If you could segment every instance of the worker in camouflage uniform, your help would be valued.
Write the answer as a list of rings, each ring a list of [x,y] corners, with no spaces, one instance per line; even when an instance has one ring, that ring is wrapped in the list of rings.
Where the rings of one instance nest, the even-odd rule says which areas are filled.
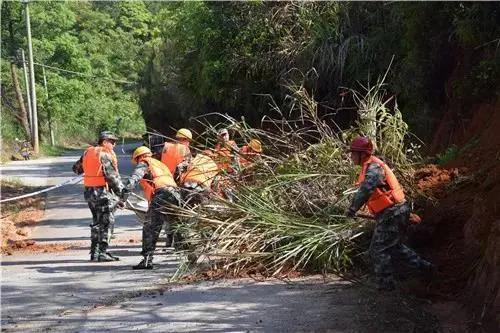
[[[180,202],[180,196],[177,185],[168,167],[161,162],[153,158],[151,150],[144,146],[136,149],[133,154],[132,160],[136,165],[135,169],[125,186],[122,197],[125,201],[128,195],[139,183],[143,189],[145,196],[149,203],[148,220],[143,224],[142,243],[142,251],[143,259],[139,264],[133,267],[133,269],[153,269],[153,256],[160,233],[164,224],[166,224],[167,234],[170,238],[170,224],[174,218],[173,215],[168,213],[169,205],[179,206]]]
[[[92,213],[93,219],[91,226],[91,238],[90,261],[106,262],[119,260],[119,258],[109,253],[108,249],[110,238],[109,230],[110,226],[114,224],[114,211],[119,200],[118,195],[120,195],[123,189],[123,185],[118,170],[118,165],[116,156],[113,149],[118,138],[111,132],[105,131],[100,133],[97,146],[92,146],[86,149],[83,155],[73,166],[73,171],[78,174],[84,174],[84,197]]]
[[[356,212],[365,205],[377,221],[369,250],[369,254],[374,266],[378,289],[391,290],[395,288],[394,275],[394,260],[399,259],[411,267],[430,273],[433,269],[433,265],[419,256],[411,249],[403,244],[404,236],[409,223],[410,207],[406,200],[402,188],[390,168],[381,160],[373,155],[373,145],[370,139],[363,137],[357,137],[352,141],[350,149],[353,163],[363,166],[357,182],[359,187],[346,213],[347,217],[355,217]]]

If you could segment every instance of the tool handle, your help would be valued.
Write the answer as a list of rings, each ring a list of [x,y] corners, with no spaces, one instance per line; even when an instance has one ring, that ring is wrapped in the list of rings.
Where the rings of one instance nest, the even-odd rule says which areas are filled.
[[[360,218],[375,220],[374,219],[376,218],[372,215],[366,214],[361,214],[359,213],[354,216]]]

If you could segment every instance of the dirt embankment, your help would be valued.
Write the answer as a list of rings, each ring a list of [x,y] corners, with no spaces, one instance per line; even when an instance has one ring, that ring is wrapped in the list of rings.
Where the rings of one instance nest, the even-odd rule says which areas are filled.
[[[40,221],[43,216],[45,207],[45,196],[36,196],[2,204],[1,205],[1,216],[0,221],[1,225],[2,243],[1,250],[2,254],[10,255],[15,251],[49,252],[60,251],[64,249],[63,245],[54,244],[48,245],[41,245],[30,239],[31,231],[34,226]],[[30,187],[26,187],[16,183],[6,182],[1,182],[1,198],[10,198],[22,195],[37,190],[37,188]]]
[[[461,151],[456,159],[441,167],[433,165],[425,167],[417,173],[418,189],[436,200],[423,200],[420,205],[430,235],[423,247],[440,267],[439,281],[435,281],[434,288],[445,295],[461,296],[463,301],[474,314],[474,320],[471,324],[477,328],[490,323],[486,331],[500,324],[500,166],[500,100],[495,104],[482,105],[475,109],[468,126],[456,136],[454,143],[468,147]]]

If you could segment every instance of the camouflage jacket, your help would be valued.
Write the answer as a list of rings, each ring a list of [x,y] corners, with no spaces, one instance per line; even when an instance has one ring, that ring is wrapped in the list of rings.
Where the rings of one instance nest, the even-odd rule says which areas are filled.
[[[143,178],[147,180],[153,180],[153,176],[149,170],[148,164],[144,162],[139,162],[136,166],[132,174],[129,178],[125,184],[124,189],[122,193],[122,199],[125,200],[127,199],[130,192],[132,192]]]
[[[145,162],[141,162],[136,165],[136,166],[132,174],[129,178],[127,183],[125,185],[125,191],[130,192],[135,189],[135,188],[142,178],[143,179],[144,177],[148,178],[148,166]],[[150,174],[149,177],[151,178]]]
[[[365,179],[360,185],[353,199],[349,208],[349,211],[353,213],[357,212],[362,207],[366,204],[368,200],[377,187],[384,182],[385,177],[385,173],[382,167],[375,163],[371,163],[367,168]],[[404,202],[405,203],[397,204],[384,210],[375,216],[376,220],[379,221],[387,220],[396,215],[409,212],[410,207],[408,203]]]
[[[375,163],[371,163],[367,168],[365,178],[363,182],[360,185],[357,191],[352,200],[349,210],[354,213],[358,211],[362,206],[366,204],[368,200],[377,187],[384,181],[385,177],[385,173],[382,167]]]

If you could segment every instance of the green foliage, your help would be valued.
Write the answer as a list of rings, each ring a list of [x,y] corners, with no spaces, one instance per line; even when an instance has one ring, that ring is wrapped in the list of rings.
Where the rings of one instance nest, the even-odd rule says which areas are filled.
[[[36,71],[42,130],[47,131],[48,110],[53,112],[59,136],[93,133],[102,128],[111,126],[121,117],[125,132],[142,130],[144,125],[137,125],[141,114],[152,128],[164,131],[186,125],[191,117],[210,112],[226,113],[236,118],[242,116],[252,125],[260,124],[262,117],[271,114],[266,96],[286,101],[287,90],[284,85],[301,82],[305,75],[304,89],[318,101],[318,115],[328,121],[333,118],[343,127],[353,123],[358,116],[351,111],[357,101],[350,95],[340,94],[347,87],[357,87],[358,81],[374,87],[372,79],[384,73],[393,58],[391,70],[387,75],[387,96],[393,96],[403,117],[415,132],[430,135],[449,100],[454,99],[465,112],[473,104],[498,95],[500,83],[500,62],[498,57],[500,8],[499,3],[395,2],[388,3],[366,2],[145,2],[140,1],[100,2],[83,1],[77,2],[41,1],[30,4],[35,58],[37,62],[83,73],[79,76],[48,69],[49,101],[45,100],[39,66]],[[19,48],[26,48],[25,28],[21,2],[4,2],[2,8],[2,59],[12,59]],[[2,72],[8,98],[13,97],[7,72]],[[133,82],[129,84],[110,81],[102,78]]]
[[[437,154],[436,157],[437,164],[442,165],[446,165],[446,164],[455,160],[469,150],[477,145],[480,141],[476,138],[474,138],[461,147],[454,145],[449,146],[446,150],[441,153]]]
[[[2,111],[2,118],[0,124],[3,144],[14,141],[15,138],[24,139],[24,134],[22,130],[18,125],[18,124],[11,114],[7,111]]]
[[[150,25],[153,17],[143,2],[72,2],[46,1],[30,3],[30,10],[34,57],[36,62],[78,73],[72,73],[46,68],[48,92],[48,100],[43,85],[42,67],[35,65],[37,95],[39,115],[39,128],[43,139],[48,140],[48,124],[50,111],[58,143],[74,143],[79,140],[94,141],[97,133],[104,129],[111,129],[130,134],[140,134],[145,128],[139,106],[137,92],[134,82],[138,80],[145,63],[143,53],[147,42],[150,38]],[[12,2],[2,5],[2,38],[2,46],[9,46],[2,49],[2,61],[12,61],[12,56],[21,48],[27,49],[25,34],[25,23],[21,4]],[[8,71],[2,65],[2,79],[6,81],[6,97],[13,106],[15,100]],[[8,33],[8,22],[13,24],[14,37]],[[119,121],[120,128],[115,127]]]
[[[270,115],[268,104],[262,95],[271,94],[275,100],[282,100],[287,93],[282,84],[301,81],[304,74],[314,69],[316,77],[304,86],[320,103],[320,114],[323,115],[337,109],[336,118],[343,126],[355,117],[346,107],[354,106],[355,100],[338,95],[342,87],[355,87],[358,82],[365,82],[384,73],[394,56],[394,60],[386,81],[387,94],[395,96],[402,114],[414,131],[430,136],[448,98],[463,101],[464,109],[476,102],[493,97],[500,89],[500,65],[498,50],[500,7],[499,3],[457,3],[435,2],[397,3],[353,2],[257,2],[240,3],[228,2],[198,2],[168,3],[156,6],[155,32],[148,52],[149,62],[142,81],[140,99],[148,124],[154,119],[157,130],[167,130],[155,120],[173,127],[185,126],[190,117],[213,111],[225,113],[238,118],[243,115],[250,124],[258,124],[264,115]]]
[[[442,153],[436,155],[437,163],[440,165],[444,165],[454,160],[459,156],[460,152],[460,148],[456,145],[453,145],[449,147]]]
[[[48,144],[45,143],[40,146],[40,152],[42,156],[59,156],[63,154],[68,149],[63,146],[55,145],[57,146],[52,146],[49,144]]]

